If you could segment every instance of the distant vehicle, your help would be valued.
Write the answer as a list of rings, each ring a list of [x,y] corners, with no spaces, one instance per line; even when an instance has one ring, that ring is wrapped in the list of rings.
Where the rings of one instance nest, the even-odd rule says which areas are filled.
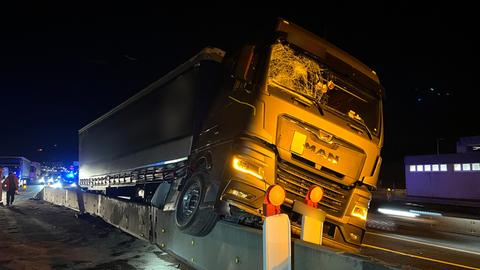
[[[61,174],[59,173],[53,172],[55,173],[49,173],[43,176],[41,181],[43,184],[50,185],[57,182],[61,180]]]
[[[381,161],[380,152],[383,142],[382,88],[375,72],[353,57],[317,36],[287,21],[280,20],[276,28],[264,42],[246,45],[236,52],[227,53],[217,48],[207,48],[177,68],[79,131],[80,186],[85,189],[103,192],[110,196],[123,196],[142,200],[164,209],[175,210],[174,218],[178,227],[185,233],[200,236],[208,234],[219,218],[229,217],[261,224],[263,215],[262,206],[267,188],[275,184],[282,186],[286,192],[286,199],[281,209],[290,216],[294,233],[298,232],[302,219],[295,205],[304,200],[310,187],[320,187],[323,191],[318,207],[327,213],[323,232],[325,245],[350,250],[359,250],[365,234],[366,217],[372,190],[376,187]]]
[[[42,171],[41,170],[41,164],[38,162],[34,162],[32,161],[30,165],[29,179],[29,183],[27,184],[40,184],[39,181],[40,180]]]
[[[64,172],[61,173],[61,182],[63,187],[70,187],[72,188],[77,186],[78,180],[78,166],[76,170],[72,165],[71,167]]]
[[[4,174],[8,175],[9,172],[13,171],[19,179],[19,185],[28,184],[32,179],[30,174],[31,168],[31,161],[24,157],[14,156],[0,156],[0,167],[4,167]]]

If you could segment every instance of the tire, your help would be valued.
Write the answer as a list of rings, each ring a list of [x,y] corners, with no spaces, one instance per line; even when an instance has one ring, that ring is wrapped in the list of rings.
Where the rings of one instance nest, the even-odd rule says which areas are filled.
[[[206,186],[205,182],[209,175],[205,172],[197,172],[192,174],[186,182],[176,202],[175,215],[176,226],[184,233],[195,236],[205,236],[212,230],[218,220],[218,216],[213,209],[207,208],[199,208],[204,199],[206,191]]]

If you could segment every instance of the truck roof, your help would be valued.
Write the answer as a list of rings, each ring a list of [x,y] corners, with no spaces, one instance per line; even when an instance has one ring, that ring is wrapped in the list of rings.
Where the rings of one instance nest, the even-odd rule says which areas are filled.
[[[81,133],[93,126],[108,118],[108,117],[129,104],[135,101],[154,90],[156,88],[170,81],[190,68],[195,65],[203,61],[207,61],[222,62],[225,55],[224,51],[218,48],[210,47],[206,47],[194,56],[181,65],[176,68],[165,75],[159,79],[155,81],[142,90],[111,110],[85,126],[78,131]]]

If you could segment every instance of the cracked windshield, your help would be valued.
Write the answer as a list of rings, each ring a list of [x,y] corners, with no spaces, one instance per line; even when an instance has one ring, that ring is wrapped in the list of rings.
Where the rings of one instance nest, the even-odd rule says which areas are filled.
[[[270,84],[278,85],[288,89],[308,98],[321,106],[327,110],[343,117],[347,117],[361,127],[365,124],[371,134],[375,136],[379,136],[379,98],[360,90],[345,78],[341,78],[326,66],[321,64],[318,60],[294,49],[290,45],[279,43],[272,45],[272,51],[268,77]],[[374,102],[378,106],[371,106]]]

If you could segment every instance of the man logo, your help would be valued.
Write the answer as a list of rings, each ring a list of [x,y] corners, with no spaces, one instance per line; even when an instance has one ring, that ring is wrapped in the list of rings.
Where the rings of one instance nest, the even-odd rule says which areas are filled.
[[[308,150],[321,157],[325,159],[334,164],[337,164],[339,161],[339,156],[333,154],[329,152],[327,152],[323,149],[318,147],[312,144],[309,144],[307,141],[304,146],[306,150]]]

